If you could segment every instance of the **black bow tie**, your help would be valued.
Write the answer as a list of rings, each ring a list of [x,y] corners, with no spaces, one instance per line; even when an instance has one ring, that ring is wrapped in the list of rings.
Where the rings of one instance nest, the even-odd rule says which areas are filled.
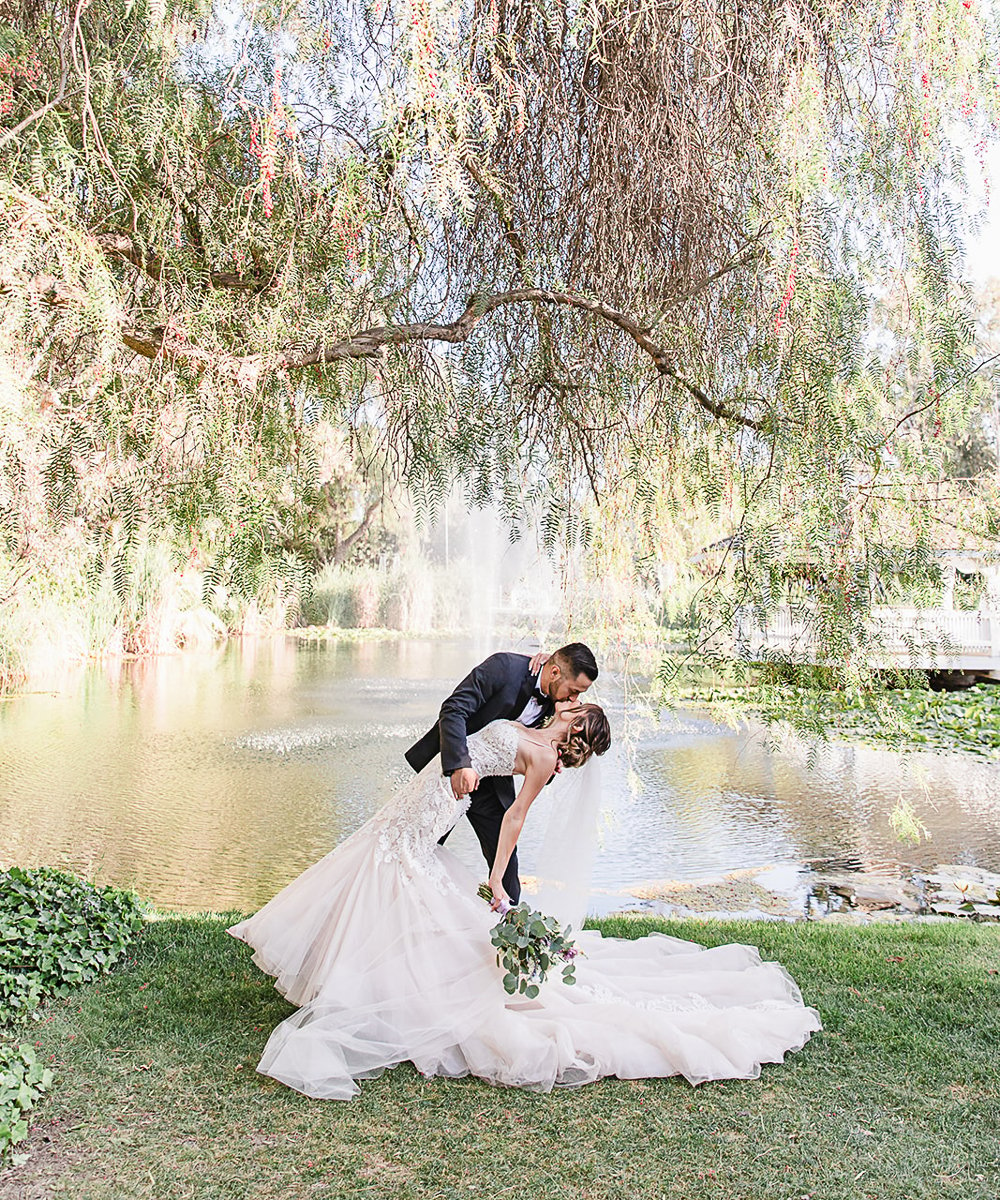
[[[532,689],[531,697],[543,706],[547,703],[549,698],[539,689],[536,687]]]

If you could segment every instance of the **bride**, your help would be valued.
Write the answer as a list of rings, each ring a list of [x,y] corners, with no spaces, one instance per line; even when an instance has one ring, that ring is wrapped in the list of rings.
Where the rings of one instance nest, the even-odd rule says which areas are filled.
[[[586,1084],[604,1076],[627,1078],[682,1075],[694,1084],[713,1079],[757,1077],[762,1063],[779,1062],[821,1026],[816,1011],[805,1006],[795,982],[779,964],[762,961],[756,948],[734,944],[711,949],[656,933],[634,940],[604,938],[593,930],[577,934],[576,986],[567,986],[556,973],[533,1000],[506,994],[489,933],[497,915],[476,895],[477,878],[437,841],[459,821],[470,799],[456,796],[437,759],[399,790],[375,816],[230,933],[254,948],[253,960],[298,1009],[271,1033],[257,1070],[315,1098],[349,1099],[359,1092],[357,1081],[408,1060],[425,1076],[477,1076],[491,1083],[537,1090]],[[506,900],[501,881],[531,804],[559,766],[580,767],[611,744],[605,712],[595,704],[565,703],[544,730],[498,719],[467,738],[473,768],[478,776],[518,774],[525,780],[504,819],[489,882],[497,909]]]

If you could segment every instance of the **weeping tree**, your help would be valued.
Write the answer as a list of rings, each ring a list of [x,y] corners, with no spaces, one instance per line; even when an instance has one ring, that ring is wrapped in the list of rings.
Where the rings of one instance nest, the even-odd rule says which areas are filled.
[[[215,7],[200,0],[0,0],[0,314],[8,352],[0,498],[10,600],[47,547],[82,546],[88,586],[110,588],[126,607],[138,557],[151,537],[207,562],[206,587],[246,596],[293,594],[308,574],[288,524],[323,494],[316,428],[346,431],[375,490],[401,480],[428,514],[458,478],[475,502],[498,501],[515,526],[527,508],[540,512],[551,545],[584,539],[597,574],[632,569],[653,582],[692,556],[679,513],[708,513],[718,547],[698,595],[699,647],[711,656],[740,610],[770,611],[803,561],[814,567],[806,611],[831,659],[853,673],[865,659],[872,578],[929,563],[942,536],[987,543],[998,534],[992,470],[951,494],[946,465],[989,387],[961,265],[968,204],[998,112],[995,32],[977,0],[768,0],[600,0],[581,6],[558,0],[305,0]]]

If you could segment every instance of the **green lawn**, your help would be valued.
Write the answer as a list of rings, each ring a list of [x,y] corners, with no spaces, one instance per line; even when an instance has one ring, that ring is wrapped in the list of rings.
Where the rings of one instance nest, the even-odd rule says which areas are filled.
[[[476,1080],[425,1081],[406,1065],[365,1084],[360,1098],[350,1103],[311,1101],[255,1073],[254,1067],[269,1030],[291,1010],[248,961],[249,951],[224,935],[224,917],[162,919],[148,925],[125,968],[47,1007],[31,1034],[58,1077],[36,1117],[29,1163],[0,1177],[4,1200],[122,1200],[127,1197],[280,1200],[381,1197],[621,1200],[668,1197],[684,1200],[998,1200],[1000,1183],[1000,927],[982,925],[682,924],[626,917],[597,923],[605,932],[631,937],[655,928],[703,942],[744,941],[787,964],[827,1027],[783,1066],[766,1067],[761,1080],[690,1086],[681,1080],[605,1081],[583,1089],[540,1095],[492,1088]]]

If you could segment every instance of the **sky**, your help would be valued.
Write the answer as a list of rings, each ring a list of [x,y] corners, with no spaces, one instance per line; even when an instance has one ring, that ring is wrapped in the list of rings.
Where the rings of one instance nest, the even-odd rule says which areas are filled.
[[[970,165],[969,178],[973,186],[970,190],[970,204],[977,207],[984,202],[985,185],[988,184],[990,196],[979,233],[970,236],[967,243],[967,267],[970,278],[975,284],[983,285],[994,279],[1000,278],[1000,144],[993,144],[985,159],[985,178],[979,164],[973,158]]]

